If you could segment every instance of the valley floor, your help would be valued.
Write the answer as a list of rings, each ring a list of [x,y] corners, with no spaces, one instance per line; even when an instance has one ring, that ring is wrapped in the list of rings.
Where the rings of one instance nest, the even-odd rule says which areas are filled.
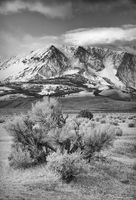
[[[114,120],[118,119],[119,126],[123,129],[123,136],[117,137],[115,141],[114,146],[110,151],[105,152],[106,156],[99,160],[96,159],[91,161],[89,171],[87,174],[82,174],[74,181],[69,184],[65,184],[61,182],[53,182],[47,178],[46,171],[44,166],[39,166],[34,168],[23,170],[14,170],[9,167],[8,162],[8,156],[10,152],[10,148],[12,141],[11,137],[7,133],[4,128],[4,122],[9,116],[3,117],[3,114],[1,117],[0,129],[0,199],[3,200],[46,200],[108,200],[135,200],[136,198],[136,134],[136,128],[132,128],[128,127],[128,123],[130,120],[132,114],[122,114],[116,113],[112,114],[108,113],[108,117],[112,116]],[[96,113],[95,116],[95,121],[99,116],[102,120],[104,118],[103,114]],[[122,123],[122,119],[126,120]],[[107,113],[105,116],[107,117]]]
[[[63,112],[66,113],[73,114],[78,112],[82,109],[87,109],[95,113],[96,112],[121,112],[136,112],[136,100],[130,101],[126,101],[114,100],[106,97],[98,96],[89,96],[91,95],[83,96],[75,96],[69,95],[71,96],[63,97],[59,98],[59,100],[62,105]],[[12,99],[0,101],[0,111],[1,115],[6,115],[18,113],[23,112],[25,112],[31,108],[32,104],[43,99],[39,99],[32,97],[28,97],[26,98],[22,98]]]

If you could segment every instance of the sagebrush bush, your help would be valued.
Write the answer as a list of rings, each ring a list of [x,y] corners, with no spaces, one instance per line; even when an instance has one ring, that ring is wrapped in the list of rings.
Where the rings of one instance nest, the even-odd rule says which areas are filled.
[[[114,120],[116,121],[112,121],[111,124],[115,126],[119,126],[119,125],[118,121]]]
[[[83,139],[84,143],[83,154],[85,159],[86,159],[90,162],[91,157],[97,152],[101,152],[100,151],[113,145],[113,142],[115,137],[114,130],[109,125],[102,126],[100,126],[93,129],[89,132],[85,134]]]
[[[87,170],[87,165],[85,161],[85,159],[84,161],[79,153],[75,153],[69,154],[65,152],[66,153],[62,154],[58,152],[54,153],[53,153],[47,157],[48,164],[47,165],[49,169],[60,175],[61,179],[66,182],[69,183],[71,181],[78,175],[82,172]]]
[[[95,120],[97,122],[101,121],[100,120],[100,118],[96,117]]]
[[[34,124],[29,117],[29,116],[22,115],[20,116],[15,116],[13,120],[9,122],[8,123],[6,127],[13,137],[13,141],[15,145],[14,144],[14,149],[18,148],[18,145],[22,150],[23,151],[28,151],[32,159],[34,159],[35,164],[36,163],[39,163],[46,162],[46,157],[51,150],[53,150],[55,151],[50,142],[47,134],[49,133],[44,131],[41,129],[36,130],[38,129],[33,128]],[[20,153],[21,152],[16,151],[16,153],[18,152],[20,155]],[[14,152],[13,150],[12,155]]]
[[[81,117],[91,119],[93,118],[93,114],[88,110],[82,110],[78,113],[77,117]]]
[[[132,128],[136,126],[136,122],[134,121],[128,123],[128,127]]]
[[[101,116],[102,118],[106,118],[106,114],[102,114]]]
[[[0,123],[4,123],[5,122],[4,118],[0,118]]]
[[[105,124],[106,122],[106,120],[104,118],[102,121],[101,119],[101,124]]]
[[[6,125],[7,130],[12,134],[13,138],[13,145],[10,160],[11,165],[20,166],[24,167],[28,162],[28,167],[32,164],[38,164],[42,163],[47,162],[47,156],[55,152],[59,151],[61,155],[66,154],[65,156],[71,159],[73,158],[72,155],[79,153],[83,156],[83,158],[89,161],[94,154],[112,145],[115,133],[114,132],[110,125],[99,124],[91,121],[89,117],[84,117],[84,115],[79,117],[68,118],[63,116],[60,104],[55,100],[50,100],[50,102],[44,100],[43,102],[39,102],[32,106],[32,110],[25,115],[15,116],[12,121],[8,121]],[[58,155],[54,153],[53,155]]]
[[[129,116],[128,119],[130,120],[134,119],[134,116]]]
[[[136,162],[134,162],[133,167],[134,170],[136,170]]]
[[[60,128],[65,124],[66,118],[63,117],[62,111],[60,103],[56,100],[51,98],[49,102],[46,98],[41,102],[38,102],[32,106],[32,110],[30,112],[30,116],[33,122],[38,123],[40,126],[41,127],[46,130],[47,129],[48,131],[53,128],[60,127]]]
[[[89,161],[90,161],[91,157],[97,152],[99,152],[104,149],[112,145],[114,138],[115,134],[113,128],[109,125],[97,125],[91,121],[85,120],[84,120],[80,118],[80,121],[77,120],[77,119],[65,124],[61,131],[59,131],[56,138],[56,142],[60,148],[59,148],[62,154],[66,151],[69,154],[76,152],[82,152],[80,153],[85,156],[82,156]]]
[[[116,136],[122,136],[123,134],[123,130],[119,127],[115,127],[114,130]]]
[[[34,165],[34,161],[32,158],[31,159],[30,152],[26,150],[22,150],[22,147],[21,149],[19,145],[17,148],[12,148],[12,151],[9,157],[8,156],[10,166],[12,166],[14,168],[27,168]]]
[[[96,126],[93,122],[86,118],[77,118],[70,120],[72,119],[67,120],[67,121],[65,125],[62,129],[55,133],[54,134],[54,140],[57,145],[62,153],[65,151],[70,154],[75,152],[80,151],[83,149],[83,138],[87,131],[91,130]]]
[[[8,121],[5,127],[10,133],[13,137],[14,145],[15,143],[14,148],[12,154],[13,155],[15,151],[19,154],[20,157],[20,152],[18,152],[16,148],[20,145],[21,150],[29,153],[31,158],[33,159],[36,164],[46,162],[46,158],[48,154],[52,151],[56,151],[49,136],[49,132],[53,129],[59,128],[63,126],[63,123],[65,123],[65,119],[63,117],[60,106],[55,102],[57,101],[53,100],[50,103],[46,101],[41,102],[36,104],[28,114],[26,115],[15,116],[12,121]],[[15,156],[11,156],[12,159]],[[25,153],[24,156],[26,155]]]

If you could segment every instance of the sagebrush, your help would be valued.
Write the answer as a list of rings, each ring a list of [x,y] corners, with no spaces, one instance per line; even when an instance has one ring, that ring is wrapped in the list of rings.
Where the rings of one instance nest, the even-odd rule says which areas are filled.
[[[113,144],[115,134],[113,130],[110,125],[100,124],[93,122],[90,118],[92,117],[75,117],[71,118],[63,114],[60,104],[57,100],[53,99],[49,100],[45,99],[44,100],[33,105],[31,110],[25,115],[15,116],[12,121],[8,121],[6,127],[10,133],[13,137],[14,144],[12,150],[10,158],[10,164],[12,165],[25,167],[23,166],[28,164],[29,167],[32,164],[46,163],[48,155],[59,151],[62,155],[66,153],[71,156],[75,153],[80,153],[85,160],[89,161],[95,153],[107,148]]]
[[[86,163],[83,159],[79,153],[68,154],[68,153],[61,154],[60,152],[55,152],[57,153],[52,153],[51,155],[47,157],[48,165],[47,165],[49,169],[60,175],[61,179],[66,182],[70,182],[71,181],[78,175],[82,172],[85,171],[87,171],[87,165]]]
[[[91,113],[90,111],[86,109],[87,110],[82,110],[78,113],[77,117],[80,117],[92,119],[93,117],[92,111]]]
[[[52,100],[49,102],[46,100],[42,101],[44,102],[39,102],[34,105],[36,106],[33,106],[31,111],[25,115],[17,116],[15,116],[13,120],[8,122],[6,125],[7,130],[12,134],[14,143],[14,148],[12,148],[12,155],[10,161],[11,164],[16,159],[11,159],[17,156],[13,156],[15,149],[16,153],[20,154],[20,151],[18,151],[18,147],[23,152],[28,152],[29,155],[30,153],[30,158],[32,158],[34,163],[41,163],[46,162],[46,158],[48,154],[52,151],[56,151],[52,144],[51,139],[48,134],[51,130],[56,128],[57,127],[61,128],[64,122],[65,124],[65,120],[61,111],[61,107],[58,104],[56,100]]]

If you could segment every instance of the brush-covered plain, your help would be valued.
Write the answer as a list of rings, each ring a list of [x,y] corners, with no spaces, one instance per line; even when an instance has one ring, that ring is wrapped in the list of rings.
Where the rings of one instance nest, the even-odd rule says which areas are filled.
[[[106,126],[110,126],[114,127],[115,138],[113,144],[110,148],[102,150],[91,157],[90,161],[87,165],[87,170],[81,172],[69,183],[64,182],[59,175],[54,173],[48,169],[46,163],[23,169],[14,169],[9,164],[8,158],[11,152],[11,146],[13,143],[13,139],[5,129],[5,125],[9,119],[13,120],[13,113],[20,113],[21,109],[14,108],[9,114],[7,109],[4,116],[4,110],[0,117],[0,195],[1,193],[0,199],[5,200],[34,199],[53,199],[57,200],[64,199],[70,200],[74,199],[81,200],[115,200],[119,199],[126,200],[136,200],[136,128],[136,113],[131,113],[103,112],[93,112],[93,118],[89,120],[97,126],[103,127]],[[76,113],[69,115],[70,120],[75,117]]]

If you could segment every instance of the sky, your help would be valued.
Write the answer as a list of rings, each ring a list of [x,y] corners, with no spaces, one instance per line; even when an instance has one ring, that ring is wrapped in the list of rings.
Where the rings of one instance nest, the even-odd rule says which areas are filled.
[[[58,46],[63,44],[78,45],[108,45],[134,47],[136,46],[136,0],[0,0],[0,57],[7,57],[16,55],[24,53],[40,48],[47,47],[53,44]]]

